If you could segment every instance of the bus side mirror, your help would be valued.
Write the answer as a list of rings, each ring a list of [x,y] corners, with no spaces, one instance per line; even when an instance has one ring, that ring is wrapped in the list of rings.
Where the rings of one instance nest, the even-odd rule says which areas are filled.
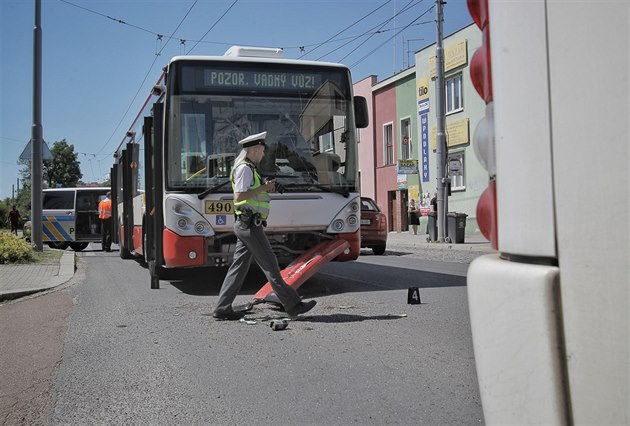
[[[355,123],[357,128],[364,128],[368,127],[369,123],[369,118],[368,113],[367,102],[365,98],[361,96],[354,96]]]

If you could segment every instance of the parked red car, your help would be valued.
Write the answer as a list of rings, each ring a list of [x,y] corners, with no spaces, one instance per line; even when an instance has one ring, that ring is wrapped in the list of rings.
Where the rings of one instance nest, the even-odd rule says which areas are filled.
[[[386,249],[387,239],[387,221],[385,216],[380,210],[376,203],[371,198],[365,197],[361,197],[361,247],[372,248],[374,255],[383,255]]]

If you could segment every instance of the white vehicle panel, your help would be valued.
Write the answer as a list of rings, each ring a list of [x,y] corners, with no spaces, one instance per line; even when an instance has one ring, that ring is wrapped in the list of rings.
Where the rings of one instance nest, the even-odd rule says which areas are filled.
[[[503,252],[527,256],[555,257],[555,233],[552,185],[549,110],[549,91],[547,77],[545,6],[543,2],[509,2],[492,2],[490,20],[495,126],[495,138],[497,173],[497,203],[499,250]]]
[[[476,258],[469,267],[467,285],[472,328],[475,332],[473,341],[476,365],[485,420],[488,425],[535,425],[544,424],[555,425],[566,424],[562,369],[562,351],[558,343],[560,339],[559,332],[558,267],[532,265],[501,260],[497,253]]]
[[[629,56],[629,2],[580,2],[576,3],[548,2],[548,12],[551,103],[553,120],[554,179],[556,183],[555,204],[558,217],[557,233],[564,328],[567,350],[567,364],[574,424],[628,424],[630,417],[628,390],[630,385],[629,366],[629,267],[628,188],[629,140],[628,123],[630,115],[628,104]]]

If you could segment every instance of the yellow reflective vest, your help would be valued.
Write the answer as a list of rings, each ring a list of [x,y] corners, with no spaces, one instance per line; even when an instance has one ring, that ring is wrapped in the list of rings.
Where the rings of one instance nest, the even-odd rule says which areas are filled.
[[[266,220],[269,214],[270,200],[270,195],[266,192],[261,192],[252,198],[247,200],[238,202],[234,201],[235,214],[238,215],[242,214],[243,209],[248,208],[260,214],[262,220]],[[248,161],[242,161],[234,166],[231,173],[231,180],[233,192],[235,192],[235,181],[234,174],[237,168],[244,164],[248,166],[252,171],[254,179],[249,188],[251,190],[258,188],[262,183],[261,177],[254,164]]]

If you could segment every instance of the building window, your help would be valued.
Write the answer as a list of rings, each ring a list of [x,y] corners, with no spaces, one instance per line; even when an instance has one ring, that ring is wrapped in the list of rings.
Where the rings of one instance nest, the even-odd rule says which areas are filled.
[[[384,152],[384,164],[389,165],[394,163],[393,150],[393,126],[390,122],[389,124],[384,125],[383,130]]]
[[[457,112],[463,110],[462,74],[459,74],[453,77],[445,79],[446,105],[446,114]]]
[[[322,142],[323,150],[324,152],[328,152],[333,151],[333,136],[332,132],[326,134],[322,136]]]
[[[410,118],[406,118],[401,121],[401,143],[402,147],[401,151],[402,155],[402,159],[412,159],[412,151],[411,128],[411,122]]]
[[[455,152],[449,154],[447,158],[447,162],[450,180],[451,180],[451,190],[456,191],[462,191],[466,189],[464,180],[465,158],[464,152]]]

